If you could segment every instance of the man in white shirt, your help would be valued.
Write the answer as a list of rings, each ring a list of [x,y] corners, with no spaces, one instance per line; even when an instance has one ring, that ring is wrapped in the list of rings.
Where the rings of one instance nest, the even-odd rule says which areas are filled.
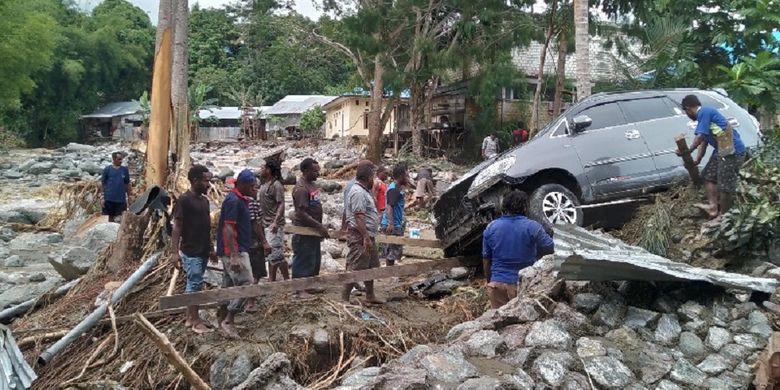
[[[498,141],[497,134],[494,132],[488,136],[484,138],[481,151],[482,158],[486,160],[492,158],[498,154]]]

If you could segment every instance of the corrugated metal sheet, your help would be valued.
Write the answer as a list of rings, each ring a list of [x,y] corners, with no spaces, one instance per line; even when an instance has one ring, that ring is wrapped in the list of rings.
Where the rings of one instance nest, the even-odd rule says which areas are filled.
[[[37,375],[24,359],[13,337],[10,329],[0,324],[0,336],[3,338],[0,341],[0,367],[2,367],[2,379],[0,379],[0,390],[14,389],[15,390],[30,388],[33,381],[37,379]]]
[[[80,117],[85,118],[110,118],[118,116],[123,116],[135,114],[141,110],[141,106],[139,102],[135,101],[127,101],[123,102],[115,102],[107,104],[94,112]]]
[[[269,108],[264,114],[269,115],[301,114],[316,105],[324,106],[324,105],[337,98],[337,96],[309,95],[288,95]]]
[[[593,232],[576,226],[555,226],[555,258],[561,262],[559,276],[565,279],[576,280],[606,281],[615,280],[668,281],[701,281],[727,288],[733,288],[771,293],[780,287],[780,280],[753,277],[746,275],[696,267],[686,264],[672,261],[666,258],[655,255],[639,247],[629,245],[604,233]]]

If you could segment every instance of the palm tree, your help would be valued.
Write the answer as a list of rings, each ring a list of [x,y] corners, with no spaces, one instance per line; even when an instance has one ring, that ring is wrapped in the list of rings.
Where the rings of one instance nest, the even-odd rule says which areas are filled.
[[[574,6],[575,49],[577,99],[580,101],[591,94],[590,70],[589,55],[589,38],[588,27],[589,7],[588,0],[573,0]]]
[[[207,95],[212,91],[212,87],[202,83],[196,83],[198,84],[191,85],[188,90],[188,101],[190,117],[191,136],[195,141],[198,137],[199,123],[200,118],[199,114],[201,110],[206,110],[210,111],[214,108],[219,108],[214,104],[218,103],[216,98],[208,98]]]

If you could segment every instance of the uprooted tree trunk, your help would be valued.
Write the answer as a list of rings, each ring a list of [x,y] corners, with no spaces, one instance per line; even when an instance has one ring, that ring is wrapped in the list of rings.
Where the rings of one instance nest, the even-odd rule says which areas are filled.
[[[119,271],[124,268],[126,264],[133,262],[143,251],[143,247],[145,243],[144,235],[150,219],[149,213],[144,213],[140,215],[136,215],[130,212],[125,212],[122,217],[116,241],[111,245],[110,256],[107,262],[107,266],[110,272],[114,273]]]

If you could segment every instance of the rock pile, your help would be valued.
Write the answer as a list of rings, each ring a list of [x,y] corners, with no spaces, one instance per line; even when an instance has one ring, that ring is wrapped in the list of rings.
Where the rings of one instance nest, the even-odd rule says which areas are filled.
[[[746,389],[752,377],[752,368],[773,330],[768,314],[753,302],[742,302],[724,291],[690,284],[653,285],[638,283],[622,283],[554,282],[552,259],[545,259],[523,272],[520,297],[498,310],[490,310],[478,319],[457,325],[448,332],[447,344],[416,346],[399,358],[379,367],[365,368],[350,374],[341,383],[341,389],[405,389],[433,387],[467,389],[525,389],[548,388],[579,389],[601,388],[608,389],[682,389],[687,388]]]

